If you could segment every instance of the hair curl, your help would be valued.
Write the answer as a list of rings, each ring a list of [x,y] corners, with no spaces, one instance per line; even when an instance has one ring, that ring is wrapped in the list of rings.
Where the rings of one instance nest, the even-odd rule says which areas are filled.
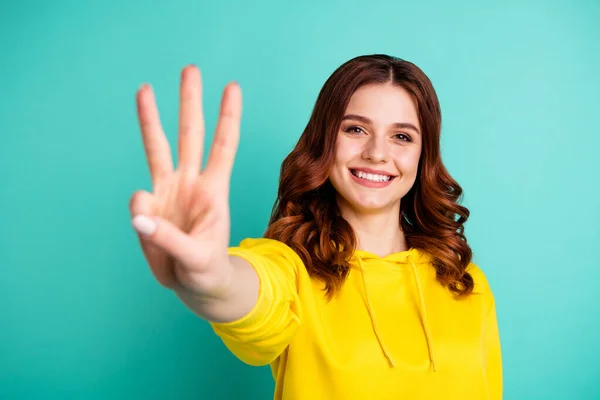
[[[376,54],[356,57],[341,65],[329,78],[321,89],[309,121],[297,144],[281,165],[279,188],[265,237],[281,241],[296,251],[304,263],[309,274],[325,283],[326,294],[329,299],[340,289],[350,270],[349,260],[356,246],[356,238],[352,227],[341,215],[337,205],[335,191],[329,180],[329,172],[334,161],[336,139],[344,113],[353,93],[363,85],[391,83],[402,87],[412,94],[416,104],[422,130],[423,145],[415,183],[401,201],[400,223],[409,246],[422,250],[432,257],[438,281],[460,296],[473,292],[474,281],[466,269],[471,261],[472,253],[464,234],[464,224],[469,216],[469,210],[460,204],[462,189],[443,165],[440,152],[441,110],[436,93],[429,79],[422,70],[412,63],[392,56]]]

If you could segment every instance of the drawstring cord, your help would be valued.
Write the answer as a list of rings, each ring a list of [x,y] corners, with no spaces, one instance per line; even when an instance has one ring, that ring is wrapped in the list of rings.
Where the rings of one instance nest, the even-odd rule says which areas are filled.
[[[421,316],[427,342],[429,353],[431,364],[432,362],[433,371],[436,372],[436,361],[434,349],[427,315],[424,298],[417,270],[413,260],[409,255],[409,259],[413,273],[419,295]]]
[[[435,352],[431,333],[428,320],[424,298],[416,266],[410,255],[408,257],[410,262],[411,268],[419,296],[419,309],[426,338],[430,361],[434,372],[437,372]],[[361,256],[357,257],[359,266],[361,271],[362,282],[366,300],[368,313],[370,317],[375,335],[383,353],[392,368],[396,367],[393,360],[381,336],[377,322],[370,299],[366,281],[364,265]]]
[[[374,332],[376,337],[383,352],[390,365],[393,369],[395,366],[390,354],[385,344],[381,338],[378,325],[372,307],[367,288],[364,266],[361,258],[358,256],[359,265],[360,265],[363,287],[365,294],[367,305],[368,312],[372,323]]]

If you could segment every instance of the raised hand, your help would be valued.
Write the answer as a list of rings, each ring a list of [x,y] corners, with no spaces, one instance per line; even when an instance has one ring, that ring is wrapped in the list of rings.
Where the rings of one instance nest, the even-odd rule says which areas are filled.
[[[200,71],[194,66],[186,66],[181,73],[178,154],[179,164],[174,167],[169,144],[162,128],[153,91],[149,85],[142,85],[137,94],[138,117],[152,182],[152,192],[136,191],[130,201],[132,223],[138,234],[144,255],[155,277],[160,284],[171,289],[182,289],[198,295],[218,297],[226,288],[231,277],[227,253],[230,234],[229,188],[231,174],[239,139],[242,99],[241,88],[233,81],[224,88],[218,122],[206,168],[201,171],[205,127],[202,106],[202,85]]]

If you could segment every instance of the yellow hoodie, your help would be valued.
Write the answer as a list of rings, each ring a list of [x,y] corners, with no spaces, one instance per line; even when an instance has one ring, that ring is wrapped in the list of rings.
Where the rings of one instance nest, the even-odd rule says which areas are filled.
[[[244,258],[256,269],[260,282],[258,301],[251,312],[237,321],[210,324],[231,352],[245,363],[258,366],[270,364],[276,384],[274,399],[318,400],[323,399],[458,399],[463,400],[486,399],[502,399],[501,353],[493,295],[481,270],[472,263],[468,269],[475,281],[475,294],[459,300],[437,282],[434,268],[428,255],[414,248],[382,257],[358,249],[351,260],[352,268],[341,292],[328,302],[325,297],[322,282],[310,278],[301,260],[293,250],[281,242],[268,239],[245,239],[239,246],[230,248],[228,253]]]

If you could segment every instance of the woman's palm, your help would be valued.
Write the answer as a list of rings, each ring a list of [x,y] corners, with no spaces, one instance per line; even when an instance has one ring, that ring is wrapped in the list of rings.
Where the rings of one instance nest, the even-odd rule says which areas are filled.
[[[144,85],[138,92],[137,100],[139,120],[153,187],[152,193],[138,191],[132,196],[130,204],[134,225],[139,232],[140,243],[148,264],[159,283],[170,288],[184,287],[198,293],[205,293],[219,289],[219,285],[229,278],[218,268],[227,262],[227,247],[229,242],[230,222],[228,201],[230,176],[239,139],[241,112],[241,90],[237,84],[229,84],[224,91],[218,123],[206,168],[201,171],[204,136],[204,121],[202,109],[202,87],[200,73],[195,66],[187,66],[182,72],[180,92],[180,116],[178,150],[179,162],[175,170],[172,160],[170,146],[162,129],[152,89]]]

